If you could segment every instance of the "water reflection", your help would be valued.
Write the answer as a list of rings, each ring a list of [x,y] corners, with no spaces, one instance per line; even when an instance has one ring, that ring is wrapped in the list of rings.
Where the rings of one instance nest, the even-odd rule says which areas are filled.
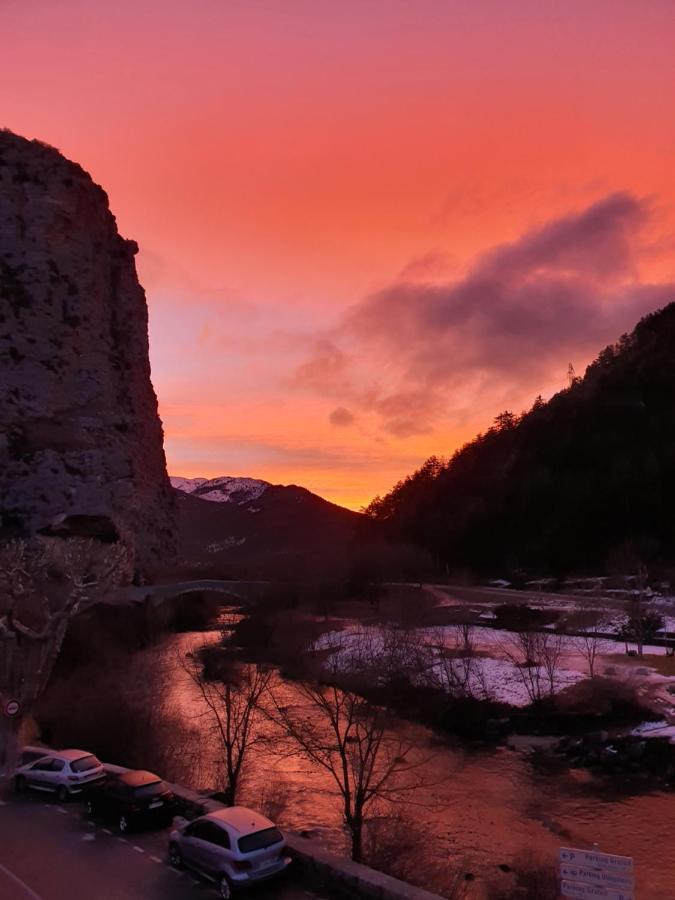
[[[599,789],[599,785],[585,771],[559,772],[536,768],[524,753],[502,748],[488,752],[470,752],[440,740],[421,726],[403,726],[415,737],[420,753],[427,758],[424,782],[409,799],[412,814],[419,817],[434,838],[433,848],[438,866],[459,866],[477,876],[472,896],[481,897],[484,881],[496,875],[499,864],[508,863],[527,850],[554,862],[560,845],[598,846],[604,851],[633,856],[636,862],[637,893],[642,898],[675,898],[675,845],[671,833],[675,804],[673,795],[663,792],[621,797]],[[329,776],[298,755],[285,753],[282,741],[271,722],[266,724],[269,745],[254,757],[242,791],[246,802],[267,804],[286,828],[313,833],[334,850],[344,853],[349,843],[341,823],[339,802]],[[178,663],[177,653],[187,653],[220,635],[199,633],[172,637],[167,645],[167,656],[174,659],[170,688],[171,702],[200,730],[204,766],[195,778],[195,787],[213,787],[217,777],[218,744],[196,686]],[[298,702],[297,688],[277,677],[276,687],[289,705]]]

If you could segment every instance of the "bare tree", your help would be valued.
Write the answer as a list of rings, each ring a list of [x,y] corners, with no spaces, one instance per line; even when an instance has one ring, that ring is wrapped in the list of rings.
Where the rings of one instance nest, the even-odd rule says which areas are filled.
[[[604,636],[603,629],[603,615],[595,610],[587,614],[579,615],[567,623],[583,633],[573,639],[573,644],[584,659],[587,665],[590,678],[595,678],[596,672],[597,656],[606,650],[610,643]]]
[[[369,702],[359,693],[359,687],[363,688],[363,679],[371,676],[373,671],[361,669],[362,660],[335,651],[327,664],[311,678],[294,685],[300,705],[287,706],[275,690],[270,691],[273,720],[305,758],[329,774],[337,789],[341,800],[343,820],[350,834],[352,858],[358,862],[363,860],[363,835],[369,809],[375,800],[389,800],[419,785],[413,774],[423,763],[412,759],[414,744],[395,731],[388,711]],[[330,678],[331,684],[321,682]]]
[[[23,540],[10,541],[0,548],[0,695],[18,700],[20,711],[13,720],[0,715],[0,756],[6,772],[12,768],[16,759],[21,724],[46,686],[64,639],[70,619],[91,604],[105,596],[112,586],[128,578],[130,573],[130,558],[126,547],[121,544],[104,544],[90,540],[74,539],[65,541],[52,540],[30,543]]]
[[[470,622],[461,622],[453,631],[442,628],[432,630],[426,637],[426,645],[429,651],[427,663],[421,678],[422,683],[456,697],[463,697],[477,699],[489,699],[489,690],[481,659],[475,652],[473,633],[474,629]]]
[[[663,617],[649,608],[652,598],[647,567],[636,547],[629,543],[621,546],[614,551],[608,563],[611,568],[623,578],[627,595],[624,620],[618,631],[618,635],[624,640],[627,651],[629,642],[635,642],[638,656],[643,657],[644,644],[654,636],[663,625]]]
[[[216,672],[206,674],[198,655],[192,654],[181,659],[183,667],[198,688],[206,706],[223,751],[222,763],[225,782],[224,792],[226,803],[235,805],[244,772],[252,749],[266,739],[259,726],[262,715],[262,700],[268,690],[273,670],[256,665],[237,662],[223,651]]]
[[[511,639],[500,642],[499,647],[506,658],[514,666],[532,703],[540,703],[547,694],[553,700],[557,684],[557,675],[564,646],[564,638],[562,634],[525,630],[514,633]]]

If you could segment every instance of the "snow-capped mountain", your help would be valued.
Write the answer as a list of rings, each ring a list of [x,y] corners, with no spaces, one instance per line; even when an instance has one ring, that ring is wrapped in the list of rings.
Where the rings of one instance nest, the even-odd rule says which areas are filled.
[[[201,477],[187,478],[171,475],[170,480],[173,487],[178,490],[204,500],[232,503],[242,507],[259,499],[262,495],[271,485],[267,481],[244,477],[232,477],[226,476],[209,479]]]
[[[336,505],[297,485],[275,485],[262,480],[247,477],[187,478],[174,476],[170,480],[177,493],[181,564],[194,573],[210,572],[215,576],[296,577],[311,570],[324,572],[347,566],[355,547],[363,546],[358,538],[370,524],[362,515]]]

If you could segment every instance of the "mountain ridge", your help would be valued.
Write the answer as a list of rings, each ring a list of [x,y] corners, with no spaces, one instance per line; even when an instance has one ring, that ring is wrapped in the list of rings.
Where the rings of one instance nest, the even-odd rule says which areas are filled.
[[[675,565],[675,426],[675,302],[641,319],[632,332],[604,349],[581,377],[546,402],[538,397],[531,409],[518,416],[508,411],[497,416],[492,427],[455,452],[448,462],[432,456],[420,469],[397,484],[387,495],[373,500],[366,512],[385,526],[390,535],[412,540],[448,567],[492,575],[523,570],[561,574],[625,566],[629,557],[639,557],[665,570]]]
[[[352,553],[358,536],[373,525],[361,514],[337,505],[298,485],[276,485],[256,478],[221,476],[212,479],[171,476],[178,505],[180,554],[183,562],[203,570],[225,569],[238,573],[288,576],[311,571],[332,570]]]
[[[229,502],[240,506],[258,499],[268,488],[273,486],[268,481],[246,477],[220,476],[212,478],[199,477],[187,478],[180,476],[170,476],[170,483],[175,490],[206,500],[214,502]]]

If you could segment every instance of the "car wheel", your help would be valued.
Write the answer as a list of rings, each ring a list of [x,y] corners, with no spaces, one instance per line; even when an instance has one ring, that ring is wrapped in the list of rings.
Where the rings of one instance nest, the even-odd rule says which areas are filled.
[[[15,791],[18,793],[24,792],[27,787],[27,783],[26,778],[22,775],[17,775],[14,781]]]
[[[232,888],[227,876],[222,876],[219,887],[220,895],[223,900],[229,900],[232,896]]]
[[[68,789],[65,785],[59,785],[56,796],[58,801],[62,803],[67,802],[70,796]]]
[[[129,824],[127,819],[125,815],[120,815],[118,822],[118,828],[121,834],[125,834],[129,828]]]
[[[14,790],[19,794],[23,793],[28,786],[25,775],[17,775],[14,781]]]
[[[182,855],[178,846],[174,844],[170,844],[169,849],[169,862],[172,867],[179,869],[183,867],[183,860]]]

